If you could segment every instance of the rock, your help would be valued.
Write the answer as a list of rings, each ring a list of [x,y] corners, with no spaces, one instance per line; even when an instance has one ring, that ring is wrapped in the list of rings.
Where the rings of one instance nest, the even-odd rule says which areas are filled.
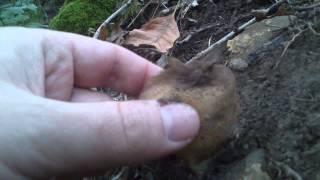
[[[250,56],[268,44],[275,36],[281,32],[281,30],[289,26],[290,22],[290,18],[294,18],[295,17],[283,16],[277,16],[271,19],[266,19],[256,23],[247,28],[246,30],[237,36],[233,39],[228,41],[227,46],[231,53],[230,57],[231,59],[236,58],[240,58],[244,60],[248,60]]]
[[[234,70],[242,71],[246,69],[248,67],[248,63],[244,60],[241,58],[234,58],[232,59],[231,59],[229,63],[229,67]]]

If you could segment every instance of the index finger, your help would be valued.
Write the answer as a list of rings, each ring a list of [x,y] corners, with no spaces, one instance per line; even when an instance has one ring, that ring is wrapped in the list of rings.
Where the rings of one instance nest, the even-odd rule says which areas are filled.
[[[117,45],[83,36],[69,33],[53,31],[48,31],[46,38],[46,43],[58,46],[64,45],[72,51],[72,54],[74,63],[74,82],[75,86],[84,88],[97,87],[110,87],[116,90],[133,95],[138,95],[144,87],[146,81],[160,72],[161,68],[153,64],[145,59],[126,49]]]

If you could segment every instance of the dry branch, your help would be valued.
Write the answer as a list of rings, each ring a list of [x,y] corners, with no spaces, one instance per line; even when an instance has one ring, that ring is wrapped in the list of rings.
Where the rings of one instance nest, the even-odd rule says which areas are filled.
[[[320,33],[316,31],[313,27],[312,23],[309,22],[308,25],[308,27],[314,35],[320,36]]]
[[[295,42],[296,38],[298,38],[301,34],[307,30],[309,29],[307,28],[305,29],[299,29],[299,32],[293,35],[293,36],[290,41],[288,41],[280,57],[282,57],[276,62],[278,63],[276,63],[274,68],[277,68],[281,62],[283,58],[283,57],[287,51],[290,46]]]
[[[221,44],[233,38],[237,33],[237,32],[241,32],[247,28],[249,26],[257,22],[257,18],[255,17],[253,18],[239,27],[238,27],[236,31],[232,31],[222,38],[210,46],[206,49],[202,51],[195,56],[187,62],[187,64],[192,63],[190,62],[196,61],[200,59],[206,55],[215,48]],[[282,4],[286,2],[286,0],[280,0],[273,4],[268,8],[266,9],[266,13],[269,14],[276,6],[280,6]]]
[[[292,7],[294,10],[301,11],[309,10],[315,8],[320,7],[320,3],[316,3],[308,6],[302,6],[298,7],[300,6]]]
[[[149,1],[138,13],[135,17],[134,19],[133,17],[133,19],[127,27],[128,28],[129,28],[133,25],[131,24],[135,24],[134,23],[139,16],[144,12],[146,8],[150,5],[152,1]]]
[[[305,29],[303,30],[299,30],[299,32],[293,36],[291,40],[287,43],[281,55],[281,57],[283,57],[288,49],[291,45],[296,39],[298,37],[304,32],[307,30]]]
[[[214,27],[218,25],[214,24],[211,24],[211,25],[206,26],[196,30],[192,32],[183,39],[183,40],[175,42],[178,44],[182,44],[187,42],[191,39],[194,38],[192,37],[204,31]]]
[[[295,180],[303,180],[303,179],[300,174],[287,165],[281,162],[273,161],[276,165],[282,169],[283,169],[287,176],[288,176],[294,179]]]
[[[206,49],[202,51],[195,56],[190,60],[187,63],[187,64],[197,60],[201,58],[207,54],[211,51],[217,46],[230,39],[236,35],[236,32],[234,31],[232,31],[218,41],[216,42]],[[253,18],[238,28],[237,31],[241,31],[243,30],[250,25],[256,22],[256,18]]]
[[[93,38],[98,39],[103,28],[106,28],[109,23],[123,11],[130,5],[131,5],[131,4],[133,0],[129,0],[124,4],[115,12],[104,21],[99,27],[95,33],[93,37]]]

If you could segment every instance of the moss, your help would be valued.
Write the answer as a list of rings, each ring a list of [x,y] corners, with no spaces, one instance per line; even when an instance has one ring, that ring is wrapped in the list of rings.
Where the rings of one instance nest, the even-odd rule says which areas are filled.
[[[96,28],[113,12],[117,2],[116,0],[70,0],[65,2],[64,6],[61,8],[57,16],[53,18],[49,25],[50,28],[57,30],[77,33],[87,35],[89,28]]]

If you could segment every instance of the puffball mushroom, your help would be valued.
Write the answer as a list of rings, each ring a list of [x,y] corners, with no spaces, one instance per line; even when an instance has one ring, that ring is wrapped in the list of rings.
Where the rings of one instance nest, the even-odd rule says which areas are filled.
[[[191,169],[195,171],[199,169],[197,166],[214,155],[224,144],[233,135],[234,127],[237,121],[237,116],[239,112],[239,102],[235,84],[235,78],[231,70],[223,65],[214,64],[208,65],[204,63],[195,63],[186,65],[174,58],[169,58],[169,63],[168,68],[148,82],[145,89],[140,96],[141,99],[157,99],[163,102],[173,103],[176,102],[180,102],[188,104],[195,108],[199,115],[200,119],[200,127],[198,135],[195,138],[189,145],[177,153],[177,155],[186,161]]]

